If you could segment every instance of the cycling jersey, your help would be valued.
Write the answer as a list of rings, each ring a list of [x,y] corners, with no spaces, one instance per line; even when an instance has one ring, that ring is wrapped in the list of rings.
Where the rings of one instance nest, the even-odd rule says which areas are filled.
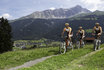
[[[65,36],[69,37],[69,32],[71,32],[70,35],[72,34],[72,28],[71,27],[65,28],[67,27],[64,28]]]
[[[72,28],[70,27],[66,28],[65,26],[64,31],[68,32],[72,30]]]
[[[94,28],[95,30],[95,34],[97,34],[101,32],[100,28],[102,28],[100,26],[98,27],[95,26]]]
[[[95,39],[101,38],[100,37],[100,35],[98,36],[99,33],[101,33],[101,29],[102,29],[100,26],[98,27],[95,26],[94,28],[95,34]]]
[[[81,37],[82,35],[83,37],[84,30],[80,30],[78,31]]]
[[[83,40],[84,35],[83,37],[84,33],[84,30],[79,30],[78,32],[81,40],[82,38]]]

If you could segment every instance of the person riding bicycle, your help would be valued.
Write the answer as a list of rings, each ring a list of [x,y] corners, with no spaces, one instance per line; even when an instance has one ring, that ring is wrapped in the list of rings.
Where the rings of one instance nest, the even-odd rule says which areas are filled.
[[[69,23],[65,23],[65,28],[63,30],[62,35],[62,39],[64,35],[65,37],[66,46],[66,50],[67,52],[67,48],[69,45],[69,40],[71,43],[71,37],[73,36],[72,29],[73,28],[69,27]]]
[[[79,36],[80,46],[81,47],[82,47],[84,36],[85,38],[85,32],[81,26],[80,26],[78,31],[76,35]]]
[[[100,23],[96,23],[92,31],[92,35],[96,37],[95,38],[94,42],[97,40],[100,40],[100,38],[102,34],[102,27],[98,24]],[[94,51],[95,49],[96,51],[96,47],[94,43]],[[97,49],[100,49],[100,47],[97,47]]]

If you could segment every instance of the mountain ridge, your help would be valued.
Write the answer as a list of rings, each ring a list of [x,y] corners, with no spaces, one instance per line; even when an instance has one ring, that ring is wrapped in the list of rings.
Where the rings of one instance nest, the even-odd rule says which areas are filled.
[[[33,13],[26,16],[19,18],[22,19],[26,19],[30,18],[37,19],[59,19],[68,18],[81,13],[91,13],[91,11],[85,8],[83,8],[79,5],[75,5],[77,6],[67,9],[63,8],[53,9],[55,10],[48,9],[43,11],[39,11],[33,12]]]

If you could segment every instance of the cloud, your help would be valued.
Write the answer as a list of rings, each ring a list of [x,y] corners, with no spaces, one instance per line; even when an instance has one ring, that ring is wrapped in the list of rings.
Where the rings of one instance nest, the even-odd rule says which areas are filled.
[[[92,11],[99,10],[104,11],[104,7],[103,9],[104,4],[104,0],[0,0],[0,16],[3,16],[9,19],[17,19],[17,18],[25,16],[30,14],[36,11],[42,11],[47,9],[54,10],[58,8],[70,8],[75,6],[76,5],[81,5],[83,7],[88,9]]]
[[[3,14],[0,16],[0,18],[3,17],[9,19],[13,17],[9,14],[7,13]]]
[[[87,4],[101,4],[101,0],[81,0]]]
[[[100,10],[98,9],[103,10],[102,6],[104,6],[103,3],[104,5],[104,1],[102,0],[81,0],[86,6],[90,8],[91,11]]]
[[[55,10],[57,8],[52,7],[48,9],[52,10]]]

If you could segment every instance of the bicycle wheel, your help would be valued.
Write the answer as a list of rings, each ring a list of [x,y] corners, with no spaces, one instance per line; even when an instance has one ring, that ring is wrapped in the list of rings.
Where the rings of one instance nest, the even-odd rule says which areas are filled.
[[[80,47],[80,43],[81,42],[77,41],[76,46],[79,50]]]
[[[69,42],[69,46],[73,51],[74,48],[72,42]]]
[[[97,48],[99,51],[100,47],[101,40],[98,40],[97,44]]]
[[[59,48],[60,53],[63,54],[66,52],[66,47],[65,42],[62,42]]]
[[[84,47],[85,45],[84,41],[82,41],[81,47]]]

